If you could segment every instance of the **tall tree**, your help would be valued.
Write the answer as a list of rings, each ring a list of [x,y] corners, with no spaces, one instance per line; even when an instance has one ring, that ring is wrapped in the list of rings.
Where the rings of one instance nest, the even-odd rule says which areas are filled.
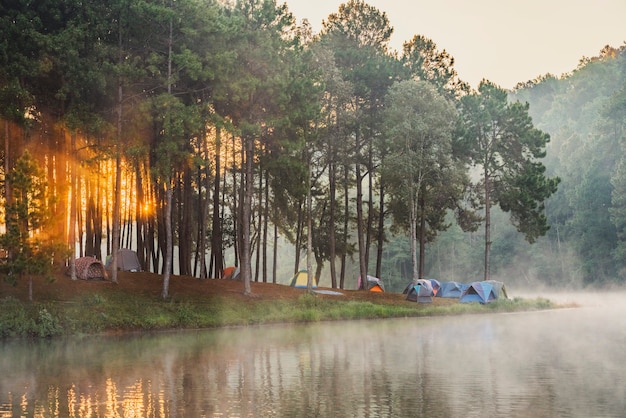
[[[7,252],[7,263],[2,267],[7,275],[29,276],[29,298],[32,302],[32,275],[42,275],[49,274],[53,266],[52,262],[55,256],[62,257],[66,254],[59,238],[50,234],[48,228],[51,218],[50,206],[51,202],[45,174],[27,150],[17,160],[14,168],[7,176],[7,180],[11,185],[13,193],[11,201],[7,202],[5,206],[6,218],[6,232],[0,236],[0,244]]]
[[[535,128],[528,113],[528,104],[507,102],[507,92],[488,81],[484,80],[479,84],[478,92],[461,98],[461,114],[463,125],[463,141],[475,167],[481,168],[485,224],[484,281],[490,278],[489,260],[491,243],[491,207],[498,204],[503,211],[510,212],[512,222],[519,232],[523,233],[527,241],[532,243],[539,237],[545,235],[549,228],[544,211],[544,201],[556,191],[560,179],[556,177],[545,177],[545,167],[539,160],[545,156],[545,147],[549,140],[549,135]]]
[[[386,14],[360,0],[351,0],[347,3],[340,5],[338,12],[329,16],[327,21],[323,22],[322,41],[330,43],[335,54],[336,67],[341,68],[343,79],[352,82],[353,90],[349,105],[354,114],[348,136],[352,138],[353,144],[351,155],[354,171],[356,190],[356,216],[359,265],[359,276],[363,278],[367,277],[368,265],[368,254],[371,228],[367,228],[373,217],[373,192],[364,197],[364,180],[373,181],[374,171],[371,151],[373,138],[380,132],[375,123],[380,120],[376,115],[380,112],[382,102],[387,90],[393,79],[381,64],[387,60],[387,45],[393,31]],[[367,219],[364,206],[366,197],[370,208]],[[367,280],[360,281],[367,287]]]
[[[397,83],[390,89],[387,109],[385,113],[385,130],[389,143],[389,152],[384,169],[384,179],[390,183],[389,191],[396,209],[394,216],[403,224],[408,224],[410,233],[411,251],[413,270],[412,279],[414,283],[424,275],[425,215],[425,203],[428,196],[424,196],[428,184],[434,184],[439,177],[441,187],[454,188],[454,184],[443,179],[453,166],[451,158],[451,136],[456,118],[455,108],[427,82],[410,80]],[[418,263],[417,240],[420,236],[419,257]],[[408,220],[401,219],[408,214]],[[452,180],[450,176],[446,176],[448,181]],[[403,207],[407,209],[401,210],[397,209]],[[417,225],[421,219],[421,226]]]
[[[218,100],[216,106],[217,112],[231,120],[241,141],[243,167],[240,188],[241,209],[238,222],[239,240],[240,272],[244,285],[244,294],[251,294],[252,262],[252,218],[254,191],[254,177],[258,159],[257,150],[263,148],[258,145],[274,139],[276,126],[284,115],[289,103],[290,59],[290,52],[298,40],[294,36],[294,19],[285,5],[277,6],[275,0],[239,0],[235,5],[232,16],[238,26],[231,40],[231,47],[236,57],[236,62],[223,77],[216,92]]]
[[[432,40],[420,35],[415,35],[411,40],[403,44],[402,58],[401,59],[410,76],[419,80],[430,82],[436,87],[439,93],[450,99],[454,99],[460,97],[469,92],[470,88],[468,84],[460,80],[457,72],[454,67],[455,59],[445,50],[439,51],[436,44]]]

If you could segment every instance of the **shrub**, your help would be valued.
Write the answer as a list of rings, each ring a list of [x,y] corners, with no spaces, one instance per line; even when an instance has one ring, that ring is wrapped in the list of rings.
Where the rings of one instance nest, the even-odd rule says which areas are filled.
[[[31,335],[35,329],[35,325],[33,320],[25,305],[17,299],[12,297],[7,297],[0,300],[0,338],[13,337],[23,337]]]
[[[46,338],[54,336],[60,335],[62,331],[58,318],[54,317],[46,308],[40,308],[36,325],[36,331],[38,336]]]

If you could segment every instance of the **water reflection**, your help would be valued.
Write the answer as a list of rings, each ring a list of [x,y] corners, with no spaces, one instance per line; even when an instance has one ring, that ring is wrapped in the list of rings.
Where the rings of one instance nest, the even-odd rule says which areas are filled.
[[[626,358],[623,348],[626,337],[619,319],[621,310],[598,306],[550,312],[441,318],[409,319],[223,330],[30,342],[15,341],[1,343],[0,373],[0,417],[221,417],[240,416],[263,417],[385,417],[408,416],[450,417],[500,417],[625,416]]]

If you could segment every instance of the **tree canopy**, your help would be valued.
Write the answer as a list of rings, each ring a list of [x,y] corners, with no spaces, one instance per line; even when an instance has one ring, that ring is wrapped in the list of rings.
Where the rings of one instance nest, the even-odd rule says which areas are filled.
[[[167,298],[169,274],[220,278],[228,265],[239,268],[245,294],[253,280],[284,282],[301,268],[303,252],[314,255],[313,275],[328,277],[330,287],[354,286],[358,276],[398,277],[402,281],[424,277],[439,266],[431,252],[447,243],[466,250],[467,265],[476,266],[475,246],[460,243],[475,240],[478,208],[485,209],[485,255],[490,253],[491,208],[497,206],[527,241],[540,243],[554,221],[571,236],[587,219],[580,207],[589,201],[620,202],[621,172],[578,159],[557,173],[548,163],[558,159],[553,137],[561,149],[575,149],[588,137],[595,122],[587,112],[553,103],[568,92],[553,76],[530,82],[509,93],[485,80],[475,92],[458,77],[453,56],[418,33],[397,52],[388,47],[393,28],[386,14],[361,0],[348,0],[326,19],[317,35],[305,23],[298,25],[287,6],[272,0],[240,0],[230,3],[213,0],[142,1],[114,0],[85,2],[48,0],[34,4],[20,1],[1,6],[0,81],[0,115],[4,221],[7,227],[21,185],[12,175],[26,149],[39,167],[49,196],[47,234],[58,237],[71,254],[105,256],[125,247],[136,249],[143,269],[163,274],[163,297]],[[602,143],[611,146],[604,155],[615,168],[623,127],[623,96],[611,94],[614,100],[602,115]],[[609,94],[608,79],[618,83],[623,67],[603,69],[604,59],[583,65],[571,79],[590,73],[598,89],[575,88],[588,108],[596,94]],[[612,224],[614,238],[606,248],[616,249],[623,230],[621,211],[596,208],[597,238]],[[414,266],[409,278],[398,251],[407,237],[418,242],[404,255]],[[547,113],[566,116],[579,124],[563,124],[535,116],[533,104]],[[394,271],[387,270],[386,247],[393,249]],[[563,172],[568,191],[556,191]],[[549,202],[569,203],[553,210]]]

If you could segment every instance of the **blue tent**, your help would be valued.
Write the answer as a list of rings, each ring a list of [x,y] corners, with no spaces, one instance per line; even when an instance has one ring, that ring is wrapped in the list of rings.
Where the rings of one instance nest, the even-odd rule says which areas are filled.
[[[460,298],[464,290],[470,286],[467,284],[465,284],[454,281],[448,281],[446,282],[441,282],[440,287],[436,295],[437,297],[448,298]]]
[[[484,280],[479,282],[474,282],[469,285],[467,289],[465,289],[460,298],[459,301],[463,303],[480,302],[478,303],[486,304],[498,298],[494,290],[493,284]]]
[[[492,284],[496,298],[497,299],[508,299],[508,295],[507,293],[506,286],[501,282],[493,280],[489,280],[486,282]]]

